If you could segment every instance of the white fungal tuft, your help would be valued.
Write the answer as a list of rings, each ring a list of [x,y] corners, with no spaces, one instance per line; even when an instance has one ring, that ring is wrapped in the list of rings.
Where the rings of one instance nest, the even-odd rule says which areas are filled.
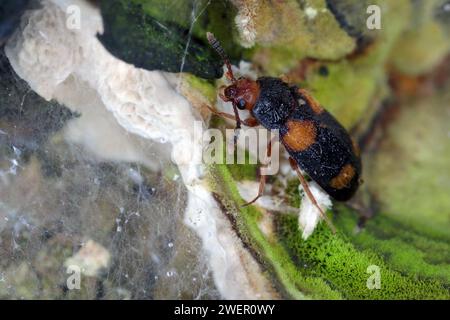
[[[302,237],[306,240],[313,232],[319,222],[322,218],[320,213],[316,206],[314,205],[304,191],[302,185],[299,186],[299,191],[302,197],[301,205],[298,219],[299,227],[302,231]],[[315,182],[309,182],[309,188],[311,192],[316,200],[318,204],[324,212],[328,209],[332,207],[332,203],[329,195],[322,190]]]
[[[308,19],[313,19],[317,16],[318,12],[317,9],[316,9],[312,7],[309,7],[305,8],[305,13]]]
[[[240,35],[241,41],[241,45],[247,48],[249,48],[255,45],[257,35],[255,18],[257,14],[258,9],[261,4],[259,0],[244,0],[246,1],[238,0],[232,1],[238,9],[238,13],[235,18],[235,22],[238,28]]]

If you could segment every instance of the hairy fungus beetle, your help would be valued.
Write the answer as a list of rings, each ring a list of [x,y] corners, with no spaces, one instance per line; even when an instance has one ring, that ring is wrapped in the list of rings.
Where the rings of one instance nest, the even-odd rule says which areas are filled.
[[[333,230],[331,223],[316,202],[300,169],[302,170],[335,200],[342,201],[347,201],[354,195],[360,183],[361,169],[361,161],[358,148],[344,127],[311,96],[306,90],[288,84],[278,78],[268,77],[260,77],[256,81],[246,78],[236,79],[233,74],[230,63],[219,43],[211,33],[207,33],[208,40],[224,61],[227,67],[226,77],[231,81],[231,85],[227,86],[220,96],[224,101],[232,102],[234,112],[234,116],[211,109],[214,113],[226,118],[237,120],[236,129],[242,124],[249,126],[261,125],[268,129],[278,129],[282,143],[290,155],[289,161],[292,167],[296,172],[308,197],[317,208]],[[245,205],[251,204],[263,194],[266,176],[261,175],[260,187],[257,197]],[[249,111],[251,116],[243,121],[239,118],[238,109]],[[267,149],[267,157],[271,155],[271,142]]]

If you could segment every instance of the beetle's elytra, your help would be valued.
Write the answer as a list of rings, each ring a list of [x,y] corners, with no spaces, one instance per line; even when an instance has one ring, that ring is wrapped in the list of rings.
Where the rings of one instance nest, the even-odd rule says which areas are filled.
[[[306,192],[315,205],[321,210],[318,206],[298,168],[299,167],[305,172],[332,197],[339,201],[345,201],[351,198],[358,188],[361,174],[361,161],[358,148],[342,125],[311,96],[305,90],[288,84],[278,78],[268,77],[260,77],[256,81],[246,78],[234,79],[230,64],[219,44],[212,34],[208,33],[208,40],[221,56],[227,67],[228,71],[226,76],[233,83],[225,88],[220,97],[225,101],[233,102],[234,116],[214,111],[216,113],[222,116],[236,119],[238,129],[241,123],[237,109],[249,110],[251,117],[242,121],[245,125],[252,126],[261,125],[268,129],[279,129],[281,141],[290,155],[291,166],[295,169]],[[259,194],[255,199],[247,204],[253,203],[262,193],[266,177],[262,176]],[[268,148],[268,156],[270,156],[270,142]]]

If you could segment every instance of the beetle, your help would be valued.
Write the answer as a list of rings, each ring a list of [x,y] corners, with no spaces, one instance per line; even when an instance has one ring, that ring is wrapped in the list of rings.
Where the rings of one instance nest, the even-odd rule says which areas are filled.
[[[233,74],[230,62],[217,39],[208,31],[207,36],[208,41],[221,57],[227,68],[226,77],[231,83],[219,95],[222,100],[232,103],[234,115],[220,112],[210,107],[213,113],[226,118],[236,120],[236,129],[240,128],[241,124],[252,127],[260,125],[270,130],[279,130],[280,140],[289,154],[289,161],[291,166],[296,172],[306,194],[314,205],[318,208],[322,216],[334,232],[334,228],[315,200],[302,173],[304,172],[328,194],[337,201],[347,201],[353,196],[360,184],[362,165],[358,146],[350,136],[346,129],[305,90],[294,85],[290,85],[279,78],[269,77],[260,77],[256,81],[245,77],[236,79]],[[258,195],[245,206],[254,203],[263,193],[266,179],[266,175],[261,175]],[[238,110],[249,110],[250,117],[242,121],[239,116]],[[267,147],[267,158],[271,155],[271,140]]]

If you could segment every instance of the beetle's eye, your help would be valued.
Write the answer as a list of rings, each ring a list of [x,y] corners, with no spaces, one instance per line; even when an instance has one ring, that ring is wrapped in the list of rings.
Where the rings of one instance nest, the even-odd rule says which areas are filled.
[[[246,101],[243,99],[241,99],[239,100],[237,105],[240,110],[244,110],[245,109]]]
[[[226,97],[230,99],[234,98],[234,97],[236,93],[236,89],[234,85],[232,85],[225,88],[224,93]]]

